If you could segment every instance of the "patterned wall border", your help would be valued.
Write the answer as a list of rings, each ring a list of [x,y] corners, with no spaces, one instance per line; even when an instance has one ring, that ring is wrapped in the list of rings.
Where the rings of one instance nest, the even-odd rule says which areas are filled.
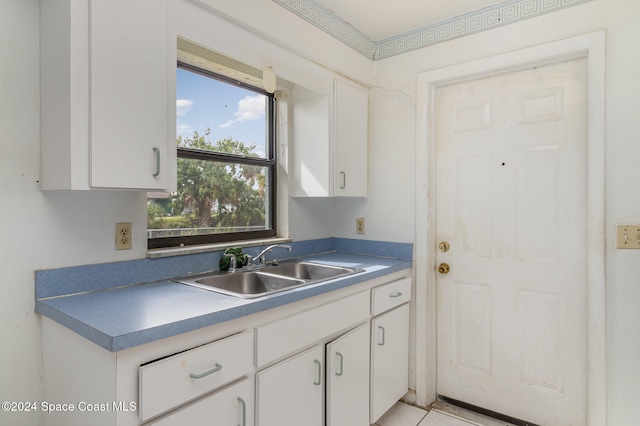
[[[375,42],[314,0],[272,0],[332,36],[346,44],[366,57],[373,59],[376,49],[376,42]]]
[[[386,58],[439,43],[472,34],[506,25],[588,2],[593,0],[510,0],[447,20],[419,28],[409,32],[377,41],[372,40],[328,10],[314,0],[272,0],[349,46],[366,57],[377,60]]]

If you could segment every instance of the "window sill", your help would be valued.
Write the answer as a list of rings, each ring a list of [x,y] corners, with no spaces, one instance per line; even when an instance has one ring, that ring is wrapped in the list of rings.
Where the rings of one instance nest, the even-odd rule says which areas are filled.
[[[291,238],[279,237],[270,238],[255,240],[249,240],[211,244],[209,245],[202,245],[156,249],[147,251],[147,258],[151,259],[175,256],[196,254],[223,250],[229,247],[250,247],[284,243],[293,241]]]

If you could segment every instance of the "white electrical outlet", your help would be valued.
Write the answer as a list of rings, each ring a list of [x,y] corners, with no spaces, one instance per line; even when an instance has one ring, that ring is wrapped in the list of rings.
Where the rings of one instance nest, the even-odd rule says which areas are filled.
[[[127,250],[132,248],[132,222],[121,222],[116,224],[115,246],[116,250]]]
[[[356,218],[356,233],[359,234],[365,234],[365,218]]]

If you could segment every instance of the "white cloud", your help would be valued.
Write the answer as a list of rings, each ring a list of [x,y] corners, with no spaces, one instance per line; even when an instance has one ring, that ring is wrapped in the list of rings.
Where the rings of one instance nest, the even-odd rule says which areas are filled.
[[[265,105],[264,96],[260,95],[248,96],[238,101],[238,111],[234,113],[233,118],[223,124],[219,125],[219,128],[226,128],[236,123],[247,121],[257,120],[264,117],[265,109]]]
[[[184,123],[177,123],[177,127],[176,131],[178,136],[186,137],[190,137],[193,136],[194,131],[190,124]]]
[[[185,116],[187,112],[191,110],[195,102],[191,100],[185,99],[177,99],[176,102],[176,115],[179,116]]]

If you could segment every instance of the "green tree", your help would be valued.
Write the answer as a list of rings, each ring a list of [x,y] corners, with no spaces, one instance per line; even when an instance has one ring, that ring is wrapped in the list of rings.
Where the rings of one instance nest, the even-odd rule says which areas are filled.
[[[178,191],[172,198],[173,213],[192,215],[194,227],[230,227],[247,226],[264,224],[264,205],[265,179],[261,168],[238,164],[178,158]],[[210,133],[208,129],[203,136],[195,131],[192,137],[178,137],[177,144],[182,147],[247,156],[257,156],[254,145],[247,146],[242,142],[226,138],[213,143],[205,139]]]

